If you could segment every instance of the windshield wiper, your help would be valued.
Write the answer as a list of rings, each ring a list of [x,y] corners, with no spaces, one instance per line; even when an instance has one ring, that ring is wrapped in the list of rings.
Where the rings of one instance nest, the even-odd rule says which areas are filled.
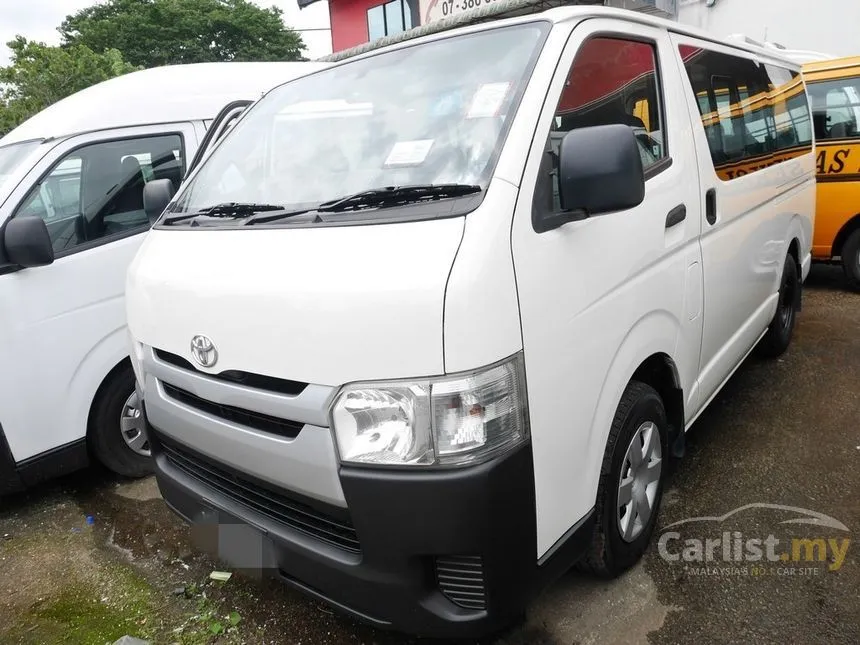
[[[321,204],[316,210],[320,212],[338,212],[368,208],[376,208],[465,196],[482,191],[481,186],[466,184],[427,184],[421,185],[390,187],[363,191]]]
[[[246,218],[262,212],[266,212],[284,210],[283,205],[248,203],[227,202],[191,213],[179,213],[175,215],[168,215],[163,222],[165,224],[171,224],[200,217],[227,218]]]

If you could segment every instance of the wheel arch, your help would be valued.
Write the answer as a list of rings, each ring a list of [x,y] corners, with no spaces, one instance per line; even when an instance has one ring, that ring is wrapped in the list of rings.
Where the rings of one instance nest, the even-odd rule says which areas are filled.
[[[834,257],[841,256],[843,246],[852,233],[860,229],[860,214],[857,214],[845,222],[834,239],[831,252],[831,256]]]
[[[91,399],[87,419],[86,433],[88,439],[92,431],[94,414],[96,406],[105,389],[117,375],[126,369],[132,369],[130,357],[126,356],[110,369],[99,385]]]
[[[633,326],[620,345],[606,374],[592,421],[588,450],[589,456],[588,465],[594,470],[589,473],[588,481],[595,497],[607,442],[614,417],[625,390],[632,380],[641,380],[656,389],[663,399],[670,425],[670,442],[684,431],[684,387],[674,356],[674,350],[680,331],[680,322],[669,311],[652,311]]]
[[[669,442],[670,446],[684,433],[685,425],[684,397],[683,390],[675,361],[666,353],[660,352],[651,355],[642,362],[633,374],[630,380],[642,382],[654,388],[660,396],[665,407],[669,424]]]

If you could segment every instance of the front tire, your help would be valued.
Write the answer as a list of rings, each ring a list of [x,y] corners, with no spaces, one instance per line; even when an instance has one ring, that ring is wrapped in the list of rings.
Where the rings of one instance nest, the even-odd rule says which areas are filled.
[[[783,354],[789,346],[792,338],[801,296],[801,290],[802,286],[796,263],[793,257],[789,253],[785,260],[779,293],[777,310],[771,323],[757,348],[758,354],[766,358],[775,358]]]
[[[843,270],[849,285],[854,291],[860,291],[860,229],[853,232],[844,243],[842,249],[841,254]]]
[[[131,367],[125,367],[112,376],[102,387],[94,404],[88,436],[91,450],[102,464],[113,472],[126,477],[139,478],[152,473],[153,467],[146,429],[143,423],[143,413],[135,391],[135,377]]]
[[[579,568],[604,577],[615,577],[631,567],[639,561],[649,543],[655,527],[661,501],[669,456],[667,416],[663,402],[657,391],[643,382],[632,381],[627,387],[619,404],[610,432],[604,456],[597,496],[595,528],[589,550],[579,564]]]

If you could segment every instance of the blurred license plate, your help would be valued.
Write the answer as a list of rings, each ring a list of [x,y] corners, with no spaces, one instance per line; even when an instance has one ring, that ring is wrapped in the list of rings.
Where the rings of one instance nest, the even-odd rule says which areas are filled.
[[[265,532],[226,513],[215,509],[207,508],[200,515],[193,525],[193,538],[196,547],[216,558],[232,571],[256,578],[265,577],[275,566],[272,551],[272,543]]]

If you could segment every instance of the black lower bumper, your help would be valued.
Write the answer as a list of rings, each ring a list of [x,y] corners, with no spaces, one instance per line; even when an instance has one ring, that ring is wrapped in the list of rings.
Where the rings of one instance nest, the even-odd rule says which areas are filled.
[[[593,526],[589,517],[579,524],[545,562],[537,563],[534,480],[531,446],[524,445],[490,462],[462,469],[428,472],[398,472],[342,467],[339,476],[360,548],[351,552],[308,536],[269,515],[263,507],[244,504],[225,487],[223,478],[214,486],[178,467],[154,431],[152,438],[158,483],[165,501],[181,516],[197,525],[196,532],[209,543],[205,548],[239,569],[272,575],[346,613],[377,626],[424,636],[474,639],[495,632],[519,616],[530,599],[545,585],[569,568],[585,549]],[[323,512],[333,510],[311,500],[301,500]],[[214,472],[226,473],[224,464],[213,464]],[[248,479],[237,473],[244,486],[248,491]]]

